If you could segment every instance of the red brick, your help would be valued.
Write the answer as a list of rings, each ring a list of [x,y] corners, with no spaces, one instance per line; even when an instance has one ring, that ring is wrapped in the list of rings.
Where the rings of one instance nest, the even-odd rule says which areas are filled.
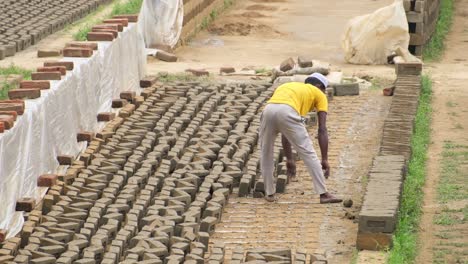
[[[16,111],[0,111],[0,115],[7,115],[12,116],[14,121],[16,121],[17,117],[17,115],[18,115]]]
[[[114,40],[114,36],[113,33],[103,32],[89,32],[87,35],[87,39],[90,41],[112,41]]]
[[[14,121],[15,121],[13,116],[9,115],[1,115],[0,113],[0,123],[1,121],[4,125],[4,129],[7,130],[11,129],[14,125]]]
[[[120,97],[121,99],[125,99],[131,102],[132,101],[133,101],[136,95],[136,92],[132,91],[124,91],[120,93]]]
[[[31,74],[31,79],[34,80],[61,80],[61,74],[59,71],[56,71],[52,72],[35,72]]]
[[[109,29],[116,30],[120,32],[123,31],[123,26],[118,24],[99,24],[101,25],[97,25],[92,27],[92,32],[95,29],[100,28],[104,28]]]
[[[115,113],[109,112],[102,112],[104,113],[99,113],[97,116],[98,123],[99,122],[107,122],[113,120],[115,117]]]
[[[138,22],[138,14],[124,14],[120,15],[117,15],[112,18],[117,19],[121,19],[123,18],[128,20],[128,22],[132,22],[133,23]]]
[[[73,47],[86,48],[94,50],[98,50],[98,44],[94,42],[82,41],[84,42],[74,42],[68,43],[67,42],[66,47]],[[92,31],[94,31],[93,29]]]
[[[124,18],[116,18],[114,19],[107,19],[103,21],[103,23],[108,24],[119,24],[125,27],[129,26],[128,25],[128,19]]]
[[[63,66],[68,70],[70,71],[74,69],[74,64],[73,62],[61,61],[47,61],[45,62],[44,63],[45,68],[46,67]],[[95,44],[94,42],[93,44]]]
[[[45,67],[41,67],[37,68],[37,72],[60,72],[62,76],[65,75],[66,75],[66,67],[62,66],[49,66]]]
[[[41,187],[51,187],[57,183],[57,178],[59,177],[55,174],[43,174],[45,175],[41,175],[38,179],[38,186]]]
[[[123,99],[114,99],[112,102],[112,108],[121,108],[128,104],[129,102],[127,100]]]
[[[61,155],[57,156],[57,161],[58,161],[60,165],[72,165],[72,164],[75,159],[75,157],[71,155]]]
[[[0,243],[3,243],[6,239],[7,234],[7,230],[1,229],[0,230]]]
[[[84,131],[77,134],[77,141],[80,142],[84,141],[91,142],[94,137],[94,133],[92,132],[88,132]]]
[[[145,77],[144,79],[140,80],[140,87],[142,88],[146,88],[151,87],[155,82],[156,84],[157,78],[158,77]]]
[[[30,212],[35,209],[36,202],[34,198],[22,198],[16,201],[16,211],[21,211]]]
[[[5,130],[5,126],[4,122],[1,122],[0,120],[0,133],[4,133]]]
[[[92,32],[99,32],[112,33],[114,38],[114,39],[118,37],[118,31],[116,30],[104,28],[95,28],[97,29],[93,29]]]
[[[22,89],[13,89],[8,91],[8,97],[11,99],[32,99],[39,98],[41,94],[40,89],[36,88],[27,88],[29,89],[24,88]]]
[[[20,88],[33,88],[46,89],[50,89],[50,82],[46,80],[37,80],[35,81],[21,81],[20,84]]]
[[[13,102],[9,103],[5,103],[2,101],[0,101],[0,111],[15,111],[18,115],[22,115],[24,112],[24,108],[25,110],[24,104],[20,103],[15,103]]]
[[[93,55],[93,51],[92,49],[84,48],[80,48],[68,47],[63,50],[63,53],[65,57],[83,57],[87,58],[92,56]]]

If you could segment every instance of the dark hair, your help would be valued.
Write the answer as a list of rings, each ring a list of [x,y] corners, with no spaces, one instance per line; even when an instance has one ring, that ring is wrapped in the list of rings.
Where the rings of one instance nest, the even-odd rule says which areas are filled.
[[[326,87],[324,85],[320,80],[314,77],[308,77],[305,81],[306,84],[310,84],[322,90],[325,90]]]

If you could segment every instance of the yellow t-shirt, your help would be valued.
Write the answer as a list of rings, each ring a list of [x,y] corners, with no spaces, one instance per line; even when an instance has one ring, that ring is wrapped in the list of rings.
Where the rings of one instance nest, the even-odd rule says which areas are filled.
[[[294,108],[301,116],[305,116],[309,112],[315,109],[318,112],[328,112],[328,101],[326,95],[318,88],[312,85],[298,82],[291,82],[279,86],[275,91],[273,95],[267,103],[276,104],[286,104]]]

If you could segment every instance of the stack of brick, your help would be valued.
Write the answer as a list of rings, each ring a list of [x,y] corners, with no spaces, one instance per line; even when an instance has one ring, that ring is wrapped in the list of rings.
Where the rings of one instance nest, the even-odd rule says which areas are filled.
[[[357,248],[368,250],[381,250],[391,246],[392,238],[394,232],[398,221],[398,212],[403,183],[405,172],[406,162],[404,157],[400,155],[382,155],[376,157],[372,167],[368,176],[368,182],[362,207],[359,216],[359,226],[357,238]]]
[[[0,21],[3,21],[0,25],[0,60],[13,55],[18,52],[38,43],[42,39],[90,13],[102,4],[110,2],[110,0],[49,0],[45,1],[41,0],[8,0],[0,2]]]
[[[286,264],[290,263],[303,264],[307,263],[316,264],[327,264],[328,262],[325,255],[323,251],[318,250],[313,254],[309,254],[303,250],[296,250],[294,253],[290,248],[267,249],[251,249],[244,251],[241,247],[234,249],[231,259],[230,263],[234,264],[247,263],[276,263],[280,264],[282,263]]]
[[[439,14],[440,6],[440,0],[404,0],[404,5],[407,17],[409,27],[410,39],[410,44],[409,49],[412,54],[417,56],[421,56],[424,45],[428,42],[435,30]]]

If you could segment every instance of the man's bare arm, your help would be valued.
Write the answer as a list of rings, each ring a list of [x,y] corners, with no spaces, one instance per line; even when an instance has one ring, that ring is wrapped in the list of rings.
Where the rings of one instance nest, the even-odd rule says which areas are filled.
[[[328,135],[327,128],[326,124],[327,114],[326,112],[318,112],[318,139],[322,157],[322,169],[324,169],[324,174],[327,179],[330,173],[330,168],[328,162]]]
[[[283,135],[282,136],[282,145],[285,157],[286,157],[287,161],[286,163],[287,167],[287,176],[293,178],[296,176],[296,167],[294,158],[293,158],[291,145],[287,138]]]

